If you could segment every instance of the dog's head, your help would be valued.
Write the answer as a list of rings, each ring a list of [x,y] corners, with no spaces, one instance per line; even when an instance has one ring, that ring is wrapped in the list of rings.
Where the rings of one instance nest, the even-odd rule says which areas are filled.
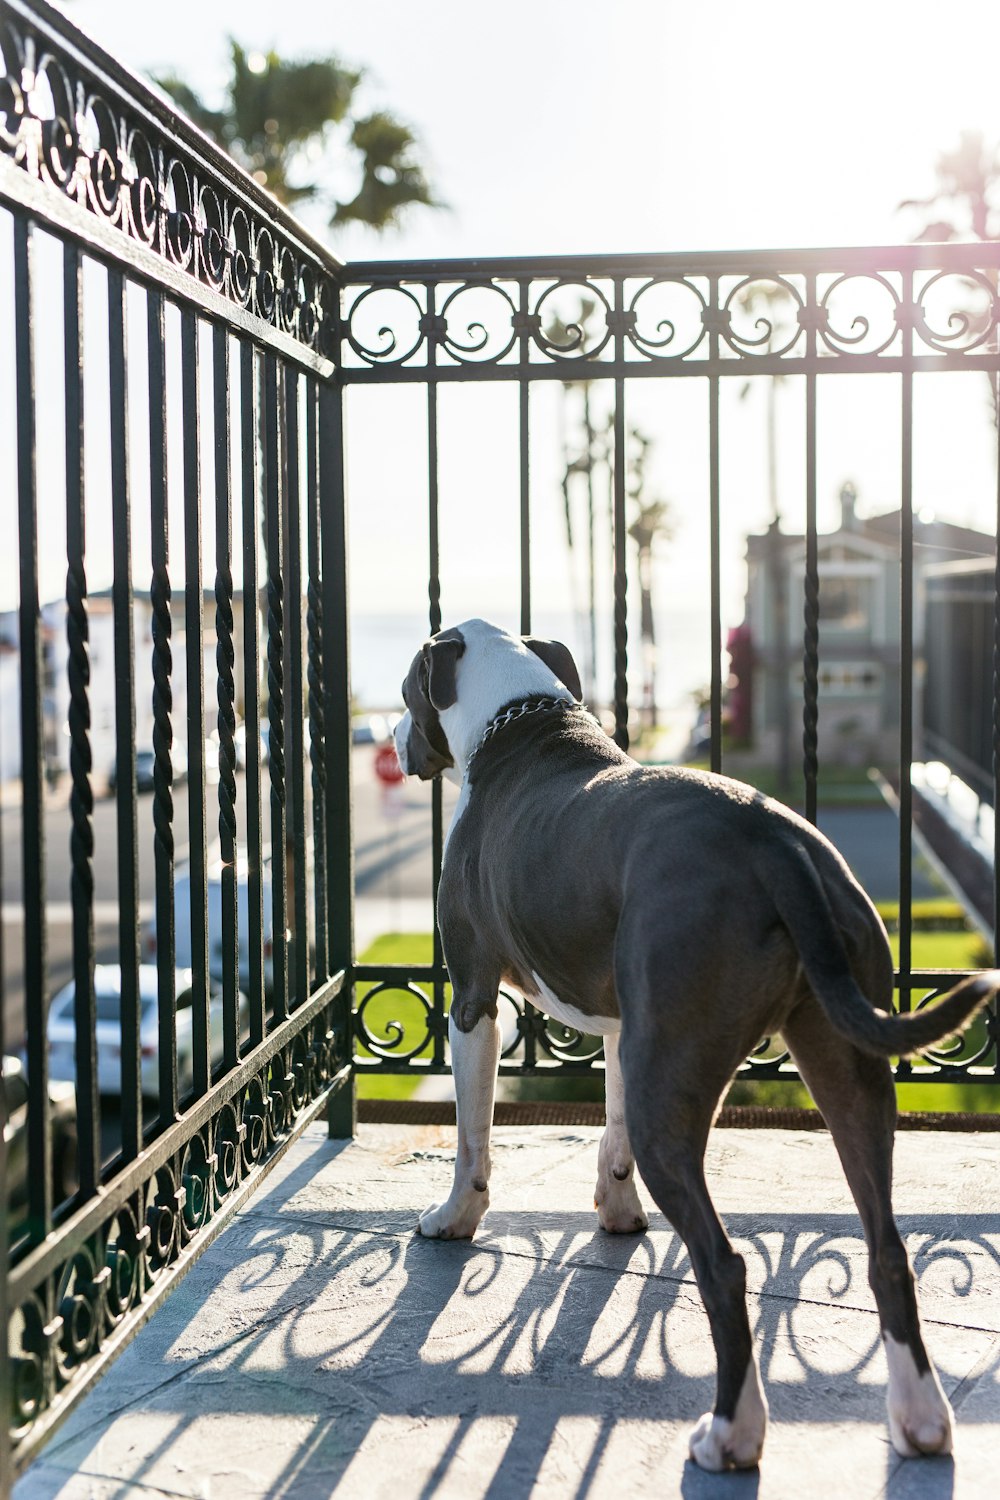
[[[472,620],[431,637],[414,658],[401,690],[407,710],[395,728],[396,751],[403,771],[426,781],[452,769],[460,772],[487,725],[505,704],[535,694],[565,697],[568,702],[582,698],[580,679],[571,653],[562,643],[529,636],[513,636],[483,620]]]

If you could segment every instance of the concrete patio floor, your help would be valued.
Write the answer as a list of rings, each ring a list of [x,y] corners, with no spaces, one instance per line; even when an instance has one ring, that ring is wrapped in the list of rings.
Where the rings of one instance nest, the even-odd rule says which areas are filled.
[[[683,1248],[658,1212],[643,1237],[606,1237],[591,1210],[598,1128],[510,1127],[497,1131],[491,1211],[474,1243],[430,1242],[413,1235],[416,1212],[448,1192],[454,1129],[365,1126],[354,1143],[330,1143],[315,1125],[291,1148],[266,1185],[214,1244],[19,1482],[16,1500],[141,1495],[427,1500],[431,1497],[666,1497],[780,1500],[973,1500],[996,1496],[1000,1439],[1000,1135],[899,1133],[896,1208],[917,1267],[927,1338],[959,1420],[955,1458],[903,1462],[889,1446],[884,1410],[885,1370],[858,1223],[828,1136],[788,1131],[716,1131],[708,1153],[711,1189],[748,1264],[751,1314],[771,1409],[771,1427],[760,1471],[708,1476],[687,1462],[687,1430],[713,1399],[713,1358],[707,1325]]]

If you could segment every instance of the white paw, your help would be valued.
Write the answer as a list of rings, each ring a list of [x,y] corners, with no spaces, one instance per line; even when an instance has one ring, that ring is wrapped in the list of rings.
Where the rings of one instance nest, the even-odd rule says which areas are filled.
[[[462,1193],[453,1193],[443,1205],[433,1205],[420,1216],[418,1229],[422,1236],[430,1238],[459,1239],[472,1239],[489,1205],[488,1191],[478,1191],[474,1188]]]
[[[621,1181],[611,1174],[600,1176],[595,1193],[595,1203],[601,1228],[610,1233],[638,1233],[648,1228],[648,1216],[642,1206],[634,1181],[634,1169],[630,1169],[628,1177]]]
[[[759,1463],[766,1431],[767,1407],[760,1384],[756,1361],[752,1359],[743,1383],[734,1416],[731,1420],[710,1412],[703,1415],[691,1433],[689,1447],[691,1457],[698,1466],[712,1472],[718,1472],[731,1468],[753,1468]]]
[[[951,1408],[932,1365],[924,1374],[919,1372],[910,1348],[886,1334],[884,1340],[889,1371],[887,1401],[890,1436],[894,1450],[904,1457],[950,1454],[953,1447],[953,1417]]]

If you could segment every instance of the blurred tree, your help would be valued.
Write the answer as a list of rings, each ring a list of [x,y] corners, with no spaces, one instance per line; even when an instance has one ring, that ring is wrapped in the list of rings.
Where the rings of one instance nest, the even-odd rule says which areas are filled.
[[[335,57],[291,61],[274,53],[248,52],[230,37],[232,69],[223,106],[212,110],[182,78],[170,73],[155,80],[200,128],[285,206],[319,202],[329,213],[331,226],[357,221],[381,230],[397,226],[404,210],[412,205],[439,206],[416,153],[416,141],[410,129],[383,109],[360,117],[354,112],[364,70],[347,68]],[[331,185],[360,175],[360,185],[351,197]]]
[[[570,482],[576,477],[584,479],[587,525],[588,638],[582,676],[587,701],[595,703],[597,638],[596,510],[595,475],[602,468],[607,475],[607,512],[610,535],[614,529],[614,405],[605,408],[603,422],[595,415],[589,378],[578,376],[563,381],[562,436],[564,463],[562,490],[568,552],[572,563],[574,544]],[[626,490],[635,518],[627,530],[637,549],[640,597],[640,634],[643,671],[643,726],[657,727],[655,688],[656,649],[653,598],[653,552],[656,539],[669,540],[674,534],[667,501],[649,501],[645,495],[645,463],[654,442],[632,423],[627,430]],[[581,296],[579,307],[568,322],[553,314],[543,333],[552,351],[568,353],[595,347],[603,333],[596,300]],[[570,394],[575,388],[582,392],[580,428],[572,441],[566,425]]]
[[[946,216],[931,218],[913,238],[917,242],[935,242],[968,239],[991,241],[1000,238],[1000,147],[988,147],[981,131],[963,131],[956,149],[940,154],[936,164],[937,188],[928,198],[903,200],[897,206],[899,211],[917,209]],[[969,279],[970,305],[962,310],[969,321],[969,332],[977,336],[987,328],[994,314],[992,300],[987,304],[983,301],[982,288]],[[987,371],[994,424],[1000,427],[1000,379]],[[995,329],[986,346],[991,351],[997,348],[998,333]],[[986,270],[985,274],[996,293],[997,273]]]
[[[937,188],[929,197],[922,199],[905,199],[898,206],[899,211],[916,209],[945,215],[933,218],[912,238],[916,241],[946,241],[971,237],[985,241],[1000,238],[1000,148],[988,147],[980,131],[964,131],[956,149],[941,154],[936,164]]]

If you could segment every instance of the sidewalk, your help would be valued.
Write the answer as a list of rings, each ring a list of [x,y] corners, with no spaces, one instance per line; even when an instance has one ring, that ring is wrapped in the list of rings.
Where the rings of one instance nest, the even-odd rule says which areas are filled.
[[[710,1182],[732,1233],[747,1258],[751,1311],[773,1418],[762,1467],[742,1475],[706,1476],[686,1461],[687,1429],[712,1400],[714,1361],[705,1318],[683,1250],[659,1213],[645,1237],[611,1237],[598,1232],[591,1206],[599,1129],[527,1127],[497,1131],[492,1210],[474,1243],[424,1241],[412,1233],[417,1211],[448,1192],[455,1130],[367,1126],[354,1143],[330,1143],[315,1125],[292,1147],[267,1185],[211,1247],[16,1487],[16,1500],[102,1500],[129,1495],[368,1500],[589,1497],[724,1500],[985,1500],[995,1494],[1000,1420],[1000,1221],[995,1204],[1000,1137],[902,1133],[897,1142],[897,1210],[918,1270],[927,1338],[959,1417],[955,1460],[902,1461],[889,1446],[884,1411],[885,1371],[859,1227],[828,1136],[787,1131],[716,1131],[709,1150]]]

